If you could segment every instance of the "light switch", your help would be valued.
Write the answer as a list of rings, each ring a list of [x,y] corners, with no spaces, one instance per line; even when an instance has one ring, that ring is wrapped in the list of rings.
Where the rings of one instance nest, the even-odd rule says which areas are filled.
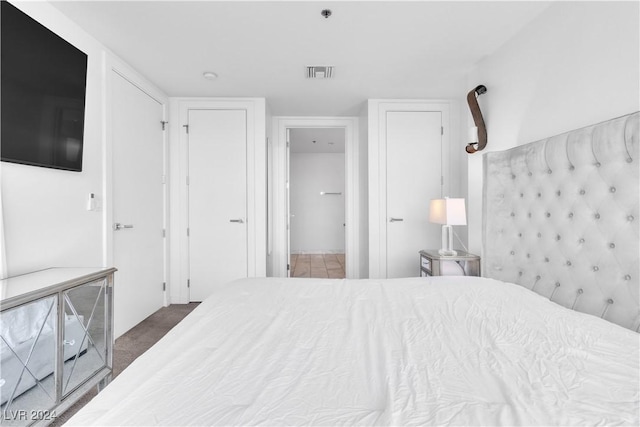
[[[87,199],[87,210],[90,211],[95,211],[96,209],[96,200],[95,195],[94,193],[90,193]]]

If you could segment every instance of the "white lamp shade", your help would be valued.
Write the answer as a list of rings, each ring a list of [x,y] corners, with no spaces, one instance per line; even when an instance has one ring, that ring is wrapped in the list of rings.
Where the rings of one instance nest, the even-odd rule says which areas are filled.
[[[444,199],[431,199],[429,207],[429,222],[447,225],[466,225],[466,219],[465,200],[462,198],[446,198]]]

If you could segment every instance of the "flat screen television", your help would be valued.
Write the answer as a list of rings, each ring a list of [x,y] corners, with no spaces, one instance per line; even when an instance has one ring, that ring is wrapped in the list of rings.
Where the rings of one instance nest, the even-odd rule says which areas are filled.
[[[87,55],[6,1],[1,1],[0,18],[0,104],[0,156],[2,161],[74,171],[82,171],[84,124],[87,65]]]

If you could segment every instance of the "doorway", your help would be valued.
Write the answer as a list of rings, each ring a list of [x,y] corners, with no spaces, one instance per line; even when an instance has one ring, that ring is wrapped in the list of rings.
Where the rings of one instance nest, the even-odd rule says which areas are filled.
[[[345,261],[345,206],[345,128],[295,128],[289,130],[289,227],[290,277],[330,278],[346,278]]]
[[[165,242],[164,235],[165,185],[161,178],[164,174],[164,132],[161,124],[164,119],[164,105],[162,101],[146,92],[114,69],[110,72],[112,106],[110,110],[112,153],[112,215],[113,223],[112,232],[113,258],[111,264],[119,268],[115,276],[118,281],[118,288],[114,295],[114,336],[118,337],[163,306],[165,299],[164,285],[165,279]]]
[[[273,182],[272,192],[270,192],[269,217],[268,262],[270,266],[270,275],[277,277],[288,277],[291,272],[290,246],[289,187],[289,139],[291,130],[300,129],[339,128],[343,130],[345,138],[345,169],[344,190],[345,214],[344,227],[345,254],[344,267],[347,278],[359,278],[367,274],[368,266],[366,254],[368,249],[366,244],[367,212],[366,186],[367,178],[366,164],[359,160],[366,157],[366,145],[359,142],[359,119],[355,117],[273,117],[273,140],[270,148],[273,163],[269,165]]]
[[[188,198],[190,301],[203,301],[212,293],[215,287],[239,278],[248,277],[247,180],[247,111],[243,109],[194,109],[188,109],[188,159],[189,175]]]
[[[415,277],[417,273],[416,258],[420,250],[435,247],[440,244],[440,228],[428,222],[428,205],[430,199],[440,198],[449,193],[449,167],[450,133],[449,104],[437,101],[421,100],[369,100],[369,153],[368,162],[371,179],[369,183],[370,209],[369,247],[370,251],[369,277],[373,279],[384,278]]]

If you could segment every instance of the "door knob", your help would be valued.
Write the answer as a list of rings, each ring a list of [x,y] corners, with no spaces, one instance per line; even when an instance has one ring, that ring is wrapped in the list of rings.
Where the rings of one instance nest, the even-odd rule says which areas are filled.
[[[403,218],[395,218],[391,217],[389,222],[402,222],[403,220]]]
[[[134,227],[132,224],[127,224],[129,225],[118,223],[114,223],[113,227],[114,231],[117,231],[123,229],[130,229]]]
[[[244,220],[242,219],[230,219],[230,222],[235,223],[244,223]]]

